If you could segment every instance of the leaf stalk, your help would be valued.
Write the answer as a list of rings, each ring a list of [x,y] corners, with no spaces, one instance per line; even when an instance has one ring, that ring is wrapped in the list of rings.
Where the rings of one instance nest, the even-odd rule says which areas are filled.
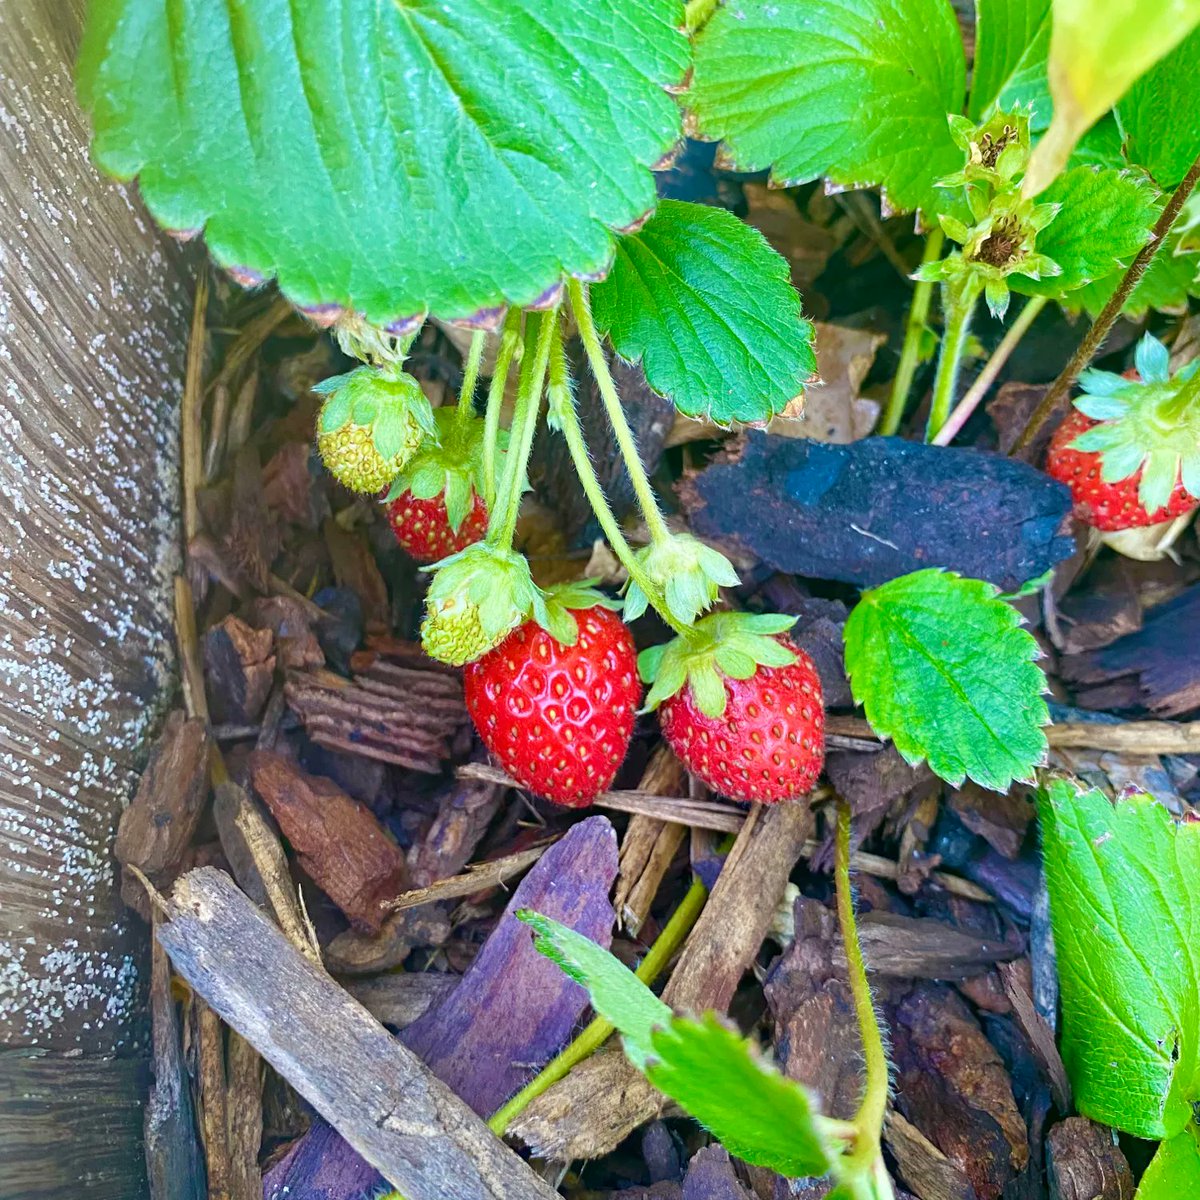
[[[900,357],[888,402],[879,427],[879,433],[884,436],[896,435],[902,422],[920,357],[921,340],[926,328],[934,287],[933,281],[916,281],[906,322]],[[935,227],[927,236],[921,262],[922,266],[935,262],[940,257],[946,237],[940,227]]]

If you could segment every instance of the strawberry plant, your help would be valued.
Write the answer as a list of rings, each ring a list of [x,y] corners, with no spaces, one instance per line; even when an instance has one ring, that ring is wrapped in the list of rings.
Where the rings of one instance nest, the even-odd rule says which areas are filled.
[[[751,1164],[769,1167],[788,1177],[834,1176],[837,1194],[851,1200],[887,1200],[894,1194],[879,1144],[888,1091],[888,1067],[855,926],[850,885],[850,812],[843,804],[838,819],[836,878],[838,901],[856,1013],[863,1044],[865,1078],[862,1098],[856,1117],[847,1123],[823,1116],[818,1099],[810,1090],[784,1077],[763,1061],[752,1044],[709,1013],[697,1019],[674,1014],[648,987],[614,957],[574,931],[536,912],[518,914],[534,931],[536,947],[588,991],[596,1011],[621,1033],[626,1056],[654,1085],[707,1128],[735,1155]]]
[[[808,804],[825,762],[825,697],[815,663],[793,640],[794,617],[737,607],[738,572],[726,554],[671,525],[651,482],[611,366],[613,355],[639,365],[648,385],[686,417],[761,427],[793,407],[815,376],[814,335],[784,256],[728,210],[656,196],[653,169],[668,162],[685,129],[720,145],[721,162],[788,185],[822,179],[829,189],[880,188],[883,211],[915,211],[927,234],[904,344],[880,433],[901,429],[935,284],[944,326],[925,437],[944,446],[957,435],[983,390],[958,398],[959,372],[982,308],[1002,322],[1016,294],[1026,299],[996,355],[1007,354],[1046,303],[1101,313],[1167,307],[1199,291],[1194,227],[1173,225],[1196,178],[1200,4],[1091,5],[1065,0],[979,0],[972,80],[955,11],[943,0],[600,0],[454,0],[440,5],[334,0],[196,6],[186,17],[151,0],[94,0],[79,64],[79,96],[93,119],[95,160],[119,179],[138,179],[148,209],[178,236],[204,233],[213,258],[248,285],[269,281],[361,365],[321,383],[315,438],[326,468],[346,489],[382,500],[400,545],[429,572],[420,637],[429,657],[463,670],[467,707],[483,742],[520,787],[567,808],[589,806],[617,779],[642,704],[686,768],[718,794],[739,802]],[[1154,852],[1179,865],[1170,887],[1195,890],[1194,838],[1139,802],[1109,848],[1062,834],[1067,809],[1098,830],[1098,808],[1052,784],[1040,801],[1063,969],[1068,1056],[1085,1111],[1164,1144],[1142,1190],[1152,1200],[1194,1177],[1195,929],[1155,899],[1152,916],[1170,924],[1148,966],[1135,950],[1147,932],[1106,911],[1107,944],[1142,989],[1130,1002],[1086,973],[1094,956],[1065,880],[1084,873],[1092,909],[1104,901],[1108,858]],[[1049,715],[1038,647],[1008,595],[934,565],[862,590],[844,628],[845,662],[854,698],[877,737],[944,780],[1003,792],[1045,763]],[[880,1147],[889,1076],[856,931],[849,884],[850,812],[837,803],[837,905],[867,1069],[863,1102],[853,1122],[825,1118],[810,1091],[767,1068],[749,1044],[711,1017],[681,1018],[595,944],[532,913],[539,948],[587,987],[597,1012],[620,1031],[630,1060],[739,1156],[791,1176],[831,1174],[841,1197],[883,1200],[892,1190]],[[1154,523],[1200,507],[1200,372],[1170,369],[1166,348],[1150,337],[1138,348],[1136,380],[1092,369],[1052,448],[1047,470],[1070,487],[1079,513],[1101,529]],[[624,578],[622,601],[580,583],[542,588],[515,540],[537,438],[558,438]],[[433,410],[407,361],[416,333],[428,319],[472,331],[457,405]],[[636,503],[637,533],[615,516],[576,406],[577,363],[584,363]],[[1106,1002],[1114,1018],[1100,1042],[1135,1057],[1137,1094],[1121,1098],[1082,1030]],[[671,639],[637,652],[629,625],[652,610]],[[481,415],[475,403],[489,337],[496,351]]]

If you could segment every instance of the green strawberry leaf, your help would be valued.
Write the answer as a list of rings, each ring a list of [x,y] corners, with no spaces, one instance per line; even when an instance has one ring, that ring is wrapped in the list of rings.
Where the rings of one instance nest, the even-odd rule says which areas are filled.
[[[699,136],[724,142],[724,156],[742,170],[770,169],[775,182],[793,184],[823,177],[843,187],[882,187],[889,205],[898,210],[940,211],[935,182],[962,167],[962,155],[950,136],[946,115],[962,111],[965,86],[964,51],[953,8],[943,0],[797,0],[783,5],[774,0],[740,0],[720,6],[696,37],[694,73],[687,101]]]
[[[1080,1113],[1142,1138],[1168,1138],[1188,1128],[1194,1103],[1200,1101],[1200,823],[1177,824],[1153,797],[1139,794],[1113,803],[1099,790],[1083,790],[1073,781],[1060,778],[1051,781],[1037,796],[1062,1002],[1062,1052]]]
[[[723,1027],[711,1013],[698,1022],[680,1018],[614,956],[580,934],[541,914],[522,909],[516,915],[534,930],[536,948],[588,991],[594,1009],[621,1033],[626,1054],[657,1088],[673,1099],[716,1136],[732,1154],[752,1164],[768,1166],[789,1176],[821,1175],[830,1170],[832,1156],[819,1126],[820,1113],[811,1094],[761,1061],[749,1041]]]
[[[552,961],[570,978],[587,989],[595,1011],[622,1034],[626,1053],[632,1063],[643,1071],[652,1052],[652,1030],[669,1024],[673,1015],[671,1009],[613,955],[584,936],[552,919],[527,909],[517,911],[517,917],[533,929],[535,949]]]
[[[1047,750],[1043,726],[1048,723],[1044,676],[1035,661],[1040,654],[1034,637],[1020,626],[1020,617],[991,584],[931,568],[906,575],[863,593],[844,627],[846,664],[856,702],[864,706],[868,721],[879,735],[892,739],[903,758],[913,764],[925,759],[935,774],[957,786],[967,777],[984,787],[1004,792],[1014,779],[1029,780]]]
[[[247,5],[200,4],[183,11],[157,0],[109,0],[92,4],[78,67],[78,92],[94,124],[93,154],[100,167],[123,180],[139,177],[141,195],[156,218],[170,230],[204,230],[216,261],[252,277],[277,277],[282,292],[302,307],[353,309],[380,326],[423,314],[486,321],[502,305],[533,303],[568,274],[588,275],[605,270],[613,252],[612,230],[634,222],[655,206],[651,166],[675,145],[680,129],[678,108],[666,89],[680,84],[690,60],[680,0],[467,0],[376,4],[373,0],[255,0]]]
[[[1059,213],[1038,235],[1036,249],[1062,267],[1061,275],[1037,279],[1015,275],[1008,280],[1014,292],[1055,298],[1109,274],[1134,258],[1148,238],[1157,215],[1154,190],[1143,180],[1127,172],[1078,165],[1061,176],[1039,198],[1039,202],[1061,204]]]
[[[1178,184],[1200,153],[1200,58],[1200,30],[1196,30],[1135,83],[1118,105],[1117,118],[1128,139],[1129,160],[1146,168],[1162,189],[1169,190]]]
[[[1128,298],[1122,310],[1125,315],[1139,320],[1148,311],[1181,311],[1186,307],[1190,296],[1200,295],[1200,251],[1182,251],[1180,245],[1179,233],[1172,232],[1154,256],[1147,270]],[[1063,301],[1070,309],[1082,309],[1093,317],[1101,311],[1123,278],[1125,271],[1119,270],[1071,293]]]
[[[832,1155],[818,1124],[818,1101],[807,1089],[785,1077],[760,1058],[752,1044],[708,1013],[698,1020],[676,1017],[652,1034],[653,1059],[646,1070],[648,1080],[688,1112],[723,1144],[730,1154],[750,1164],[767,1167],[789,1177],[822,1176],[831,1170]]]
[[[1140,1181],[1135,1200],[1178,1200],[1182,1198],[1200,1196],[1200,1145],[1193,1127],[1161,1143]]]
[[[1019,105],[1032,105],[1031,129],[1041,132],[1049,122],[1051,113],[1046,65],[1050,44],[1051,0],[976,0],[976,39],[969,115],[976,121],[982,120],[995,109],[1010,111]]]
[[[643,229],[618,240],[616,262],[607,280],[591,289],[596,323],[624,358],[641,361],[649,384],[688,415],[719,421],[766,422],[797,396],[816,369],[811,324],[801,317],[800,298],[790,283],[790,267],[758,231],[723,209],[665,199]]]

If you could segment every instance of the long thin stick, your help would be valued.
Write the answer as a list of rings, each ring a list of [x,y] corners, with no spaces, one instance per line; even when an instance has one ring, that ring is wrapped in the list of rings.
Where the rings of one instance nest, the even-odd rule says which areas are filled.
[[[1042,426],[1058,410],[1078,376],[1093,358],[1115,323],[1131,293],[1140,281],[1200,178],[1200,158],[1198,158],[1178,186],[1156,222],[1150,238],[1133,261],[1118,287],[1063,370],[1051,385],[1015,444],[1010,454],[1016,455],[1027,449],[1033,442]]]
[[[208,286],[207,267],[202,267],[197,278],[191,327],[187,351],[185,381],[181,412],[181,470],[183,497],[184,550],[198,533],[200,523],[197,494],[203,475],[202,420],[203,374]]]

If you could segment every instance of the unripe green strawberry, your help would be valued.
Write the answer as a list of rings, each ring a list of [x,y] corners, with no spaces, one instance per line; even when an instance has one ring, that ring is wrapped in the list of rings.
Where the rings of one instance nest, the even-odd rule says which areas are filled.
[[[432,410],[415,378],[395,368],[363,367],[347,374],[323,381],[313,390],[327,394],[318,419],[318,447],[325,466],[336,479],[351,491],[375,494],[387,487],[407,463],[427,436],[437,436]]]
[[[427,604],[426,615],[421,627],[422,644],[427,654],[438,661],[457,666],[461,666],[480,658],[506,636],[506,629],[497,636],[486,631],[482,622],[478,605],[462,595],[449,595],[443,599]]]
[[[458,666],[474,660],[494,647],[523,622],[532,618],[545,625],[547,618],[544,597],[531,578],[527,562],[520,554],[479,542],[437,564],[426,598],[426,616],[422,626],[422,643],[427,653],[439,661]]]

